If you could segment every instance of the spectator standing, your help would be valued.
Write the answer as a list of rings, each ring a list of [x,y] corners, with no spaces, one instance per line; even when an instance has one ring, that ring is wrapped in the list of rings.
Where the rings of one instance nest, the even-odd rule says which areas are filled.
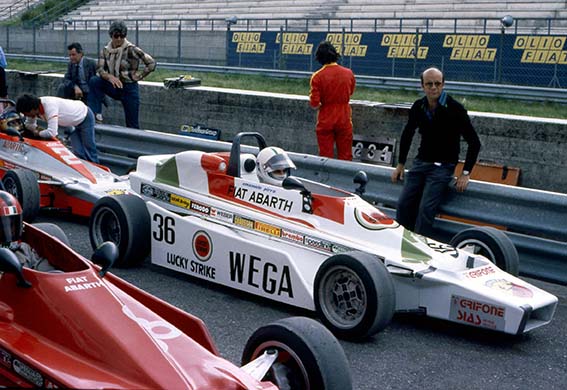
[[[356,85],[354,74],[351,70],[338,64],[340,55],[329,41],[322,41],[316,51],[316,59],[323,67],[312,75],[310,82],[310,104],[313,108],[318,110],[316,132],[320,156],[334,158],[334,147],[336,143],[338,160],[352,160],[352,143],[353,133],[351,108],[349,102]]]
[[[101,50],[97,65],[98,76],[91,78],[89,82],[90,92],[88,98],[88,104],[95,114],[97,121],[102,121],[102,102],[106,94],[116,100],[120,100],[124,109],[126,127],[139,128],[139,113],[140,99],[138,82],[155,70],[156,63],[152,57],[141,49],[127,40],[127,25],[122,21],[113,21],[109,27],[110,42]],[[140,72],[139,67],[140,63],[144,63],[144,69]]]
[[[83,51],[82,45],[78,42],[74,42],[67,47],[69,60],[67,72],[65,74],[63,82],[59,87],[56,95],[63,98],[81,100],[86,104],[89,91],[89,87],[88,83],[91,78],[96,75],[96,71],[97,65],[95,60],[85,57]]]
[[[7,87],[7,81],[5,69],[7,67],[7,63],[6,59],[5,54],[1,46],[0,47],[0,98],[4,98],[5,100],[8,96]],[[4,104],[0,102],[0,115],[4,110]]]
[[[16,110],[26,116],[26,129],[32,132],[34,137],[46,139],[55,138],[58,134],[58,126],[75,127],[75,131],[70,134],[70,138],[74,154],[79,158],[97,163],[99,162],[94,133],[95,119],[92,110],[81,101],[65,99],[57,97],[38,97],[28,94],[24,94],[17,99],[16,104]],[[47,122],[47,128],[43,130],[39,130],[37,126],[37,117]]]
[[[459,157],[461,136],[468,145],[463,171],[456,181],[456,188],[460,193],[467,188],[470,173],[477,159],[481,144],[476,132],[464,107],[444,91],[444,75],[439,69],[432,67],[425,70],[421,76],[421,83],[425,96],[414,102],[410,110],[408,121],[401,135],[400,145],[399,162],[391,176],[393,183],[403,179],[405,183],[397,205],[397,221],[406,228],[422,235],[431,236],[434,221],[438,207],[445,195],[449,184],[453,178],[455,168]],[[420,130],[421,140],[417,155],[410,170],[404,175],[404,168],[408,154],[416,129]]]

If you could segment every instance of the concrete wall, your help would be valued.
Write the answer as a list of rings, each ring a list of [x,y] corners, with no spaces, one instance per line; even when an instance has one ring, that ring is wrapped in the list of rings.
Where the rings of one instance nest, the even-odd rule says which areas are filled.
[[[140,119],[142,128],[177,134],[182,125],[199,123],[208,127],[222,129],[222,140],[230,140],[239,131],[258,131],[265,135],[268,143],[301,153],[317,154],[317,145],[314,130],[316,119],[315,113],[308,105],[306,96],[270,94],[266,93],[202,87],[168,90],[159,83],[147,83],[141,82],[141,97],[142,103]],[[480,136],[483,146],[479,160],[521,168],[520,185],[527,187],[567,193],[567,121],[470,112],[471,119]],[[365,136],[391,137],[399,141],[401,131],[407,119],[408,109],[379,103],[352,101],[354,132]],[[8,72],[9,95],[15,98],[18,94],[26,92],[42,95],[54,94],[62,75],[23,76],[16,72]],[[119,103],[111,101],[109,108],[104,111],[105,123],[124,125],[123,111]],[[410,158],[415,155],[418,135],[410,152]]]

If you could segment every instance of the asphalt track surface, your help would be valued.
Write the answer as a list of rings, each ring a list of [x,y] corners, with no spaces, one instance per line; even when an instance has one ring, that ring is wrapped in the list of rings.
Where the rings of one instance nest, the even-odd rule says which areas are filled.
[[[533,284],[559,297],[559,303],[554,319],[550,324],[519,337],[515,337],[415,315],[396,315],[390,325],[382,332],[361,342],[340,341],[350,362],[354,388],[362,390],[394,389],[567,389],[567,287],[528,279]],[[112,272],[150,293],[202,319],[207,326],[222,356],[238,365],[247,339],[257,327],[288,316],[305,315],[315,317],[313,313],[286,306],[159,268],[146,259],[140,267],[129,269],[113,269]],[[58,224],[67,234],[74,249],[88,258],[92,252],[89,241],[87,221],[50,215],[42,215],[37,222],[50,222]]]

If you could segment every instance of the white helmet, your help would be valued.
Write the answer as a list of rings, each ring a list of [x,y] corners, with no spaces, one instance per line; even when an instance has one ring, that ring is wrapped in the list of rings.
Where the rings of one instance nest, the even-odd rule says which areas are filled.
[[[260,151],[257,157],[257,174],[260,182],[280,186],[285,178],[289,176],[291,168],[296,169],[296,167],[283,149],[276,147],[266,147]]]

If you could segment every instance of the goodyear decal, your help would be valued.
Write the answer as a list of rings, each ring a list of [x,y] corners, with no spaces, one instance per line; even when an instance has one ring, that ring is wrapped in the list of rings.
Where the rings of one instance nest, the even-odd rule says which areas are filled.
[[[266,43],[261,41],[261,32],[234,32],[232,36],[232,42],[237,44],[236,53],[247,53],[264,54],[266,47]]]
[[[567,51],[563,50],[567,37],[563,36],[517,36],[514,43],[513,49],[522,51],[521,63],[562,64],[567,64]]]
[[[452,295],[451,299],[450,314],[450,319],[454,321],[464,323],[469,325],[497,330],[504,330],[505,326],[505,307],[499,306],[484,302],[456,295]]]
[[[104,285],[101,281],[89,282],[87,276],[76,277],[66,278],[67,285],[65,287],[65,292],[70,292],[86,290],[101,287]]]
[[[412,59],[416,58],[421,59],[426,59],[429,51],[429,47],[420,45],[422,38],[422,34],[384,34],[382,37],[381,46],[388,48],[387,58],[397,58]]]
[[[531,298],[533,297],[533,292],[528,288],[514,283],[505,279],[492,279],[485,282],[485,286],[497,290],[506,294],[506,295],[518,297]]]
[[[497,52],[497,48],[489,48],[490,39],[490,35],[479,35],[475,34],[471,35],[448,34],[444,36],[443,47],[450,48],[452,49],[450,57],[451,60],[474,61],[494,62]]]

